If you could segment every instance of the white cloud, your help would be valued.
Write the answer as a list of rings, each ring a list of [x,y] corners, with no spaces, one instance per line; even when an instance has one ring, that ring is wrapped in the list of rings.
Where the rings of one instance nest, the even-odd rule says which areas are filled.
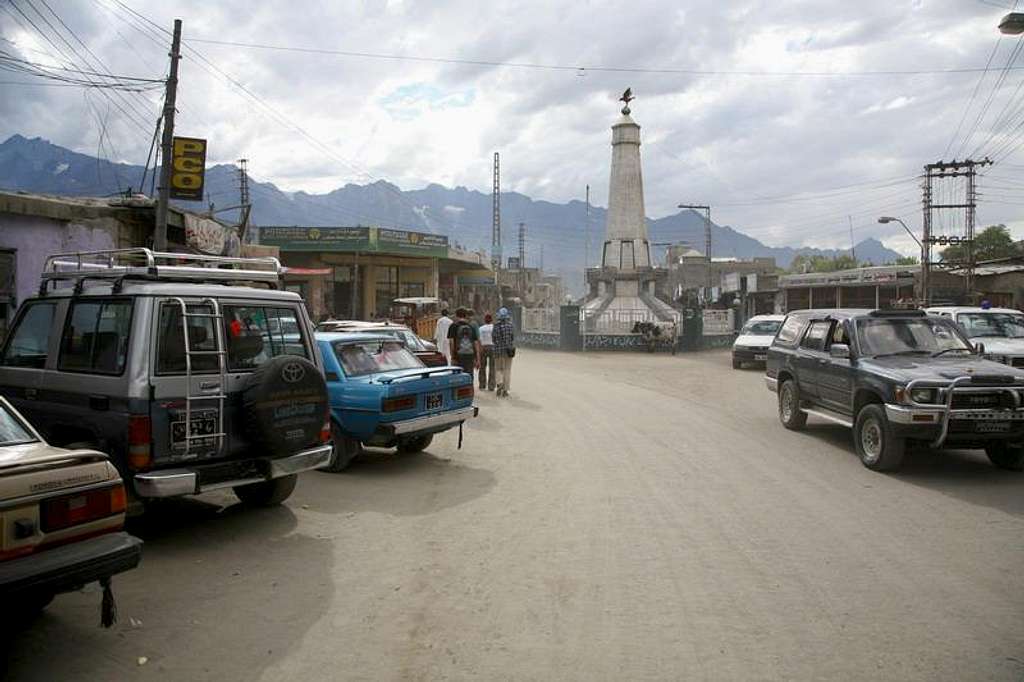
[[[182,63],[178,131],[210,139],[210,163],[229,163],[246,156],[254,178],[273,181],[286,191],[326,192],[348,183],[386,179],[408,189],[435,182],[490,192],[491,153],[502,152],[503,188],[556,202],[582,198],[588,183],[596,205],[606,201],[611,125],[618,113],[617,95],[629,84],[638,96],[632,111],[643,128],[645,193],[650,216],[666,215],[681,201],[710,203],[714,219],[772,244],[848,244],[851,217],[857,239],[873,236],[900,243],[900,236],[874,221],[881,212],[899,214],[912,226],[920,226],[920,191],[913,179],[925,163],[941,158],[977,80],[977,74],[804,77],[557,70],[381,59],[244,48],[191,42],[217,70],[189,51]],[[774,3],[697,0],[680,7],[651,2],[593,4],[531,0],[508,5],[455,0],[441,3],[387,2],[276,5],[271,3],[133,0],[132,7],[164,28],[181,16],[186,41],[198,38],[367,53],[596,67],[685,68],[700,71],[904,71],[984,65],[996,41],[999,10],[984,4],[950,0]],[[97,130],[82,93],[73,88],[0,86],[0,139],[14,133],[42,137],[86,153],[94,153]],[[131,25],[132,18],[108,0],[80,4],[69,0],[52,6],[116,72],[159,78],[165,69],[167,47]],[[120,156],[138,163],[146,158],[160,94],[117,96],[118,107],[93,92],[91,100],[110,112],[107,132]],[[43,60],[51,46],[3,12],[0,33],[28,58]],[[1017,204],[988,202],[979,207],[979,225],[1016,220]],[[970,146],[978,144],[1022,77],[1013,71]],[[134,125],[118,110],[129,100],[145,125]],[[825,191],[881,178],[901,178],[843,191]],[[992,64],[1004,64],[1014,41],[1006,40]],[[998,169],[1005,176],[1019,179],[1021,170]],[[260,104],[239,92],[242,87],[258,96]]]

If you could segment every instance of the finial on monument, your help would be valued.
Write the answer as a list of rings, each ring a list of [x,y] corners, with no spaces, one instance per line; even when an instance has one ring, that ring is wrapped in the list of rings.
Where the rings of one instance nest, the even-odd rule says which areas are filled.
[[[628,115],[631,113],[629,107],[629,103],[635,98],[632,94],[631,88],[627,87],[619,101],[623,101],[625,105],[620,112],[624,115]]]

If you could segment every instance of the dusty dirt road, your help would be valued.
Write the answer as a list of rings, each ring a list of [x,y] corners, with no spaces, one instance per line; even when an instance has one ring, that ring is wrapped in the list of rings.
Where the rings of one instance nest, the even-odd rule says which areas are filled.
[[[481,416],[467,431],[463,450],[448,433],[421,456],[371,455],[345,474],[308,473],[286,506],[269,510],[244,509],[227,493],[174,502],[135,529],[147,539],[143,567],[116,580],[121,622],[109,632],[98,629],[98,593],[60,596],[42,617],[6,638],[10,679],[214,679],[218,680],[419,679],[898,679],[1024,679],[1024,475],[994,470],[981,453],[911,453],[899,475],[877,475],[859,465],[846,430],[814,420],[804,434],[783,430],[759,371],[732,371],[726,352],[683,356],[595,354],[577,355],[523,351],[516,361],[513,400],[498,402],[491,393],[480,396]]]

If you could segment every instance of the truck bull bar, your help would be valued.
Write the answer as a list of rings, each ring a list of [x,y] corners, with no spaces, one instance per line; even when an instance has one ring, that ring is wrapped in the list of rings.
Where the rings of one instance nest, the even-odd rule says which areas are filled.
[[[929,445],[933,448],[940,448],[948,436],[949,424],[952,419],[1006,421],[1024,421],[1024,409],[1022,409],[1022,394],[1024,383],[1016,381],[985,385],[975,385],[979,381],[985,381],[984,377],[960,376],[945,385],[938,385],[932,380],[913,380],[906,385],[903,404],[909,407],[924,410],[931,414],[938,414],[939,434]],[[953,409],[952,405],[956,395],[994,393],[994,392],[1007,393],[1011,396],[1013,407]],[[912,394],[915,389],[929,389],[937,391],[937,397],[944,402],[932,403],[921,403],[913,399]]]

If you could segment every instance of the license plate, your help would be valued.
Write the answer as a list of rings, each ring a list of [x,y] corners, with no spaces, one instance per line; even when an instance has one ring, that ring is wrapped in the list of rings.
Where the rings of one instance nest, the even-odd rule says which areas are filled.
[[[1000,433],[1009,431],[1011,427],[1011,423],[1007,421],[979,421],[975,423],[975,431],[985,433]]]
[[[755,354],[754,356],[754,360],[757,361],[765,361],[766,359],[766,354]]]
[[[214,438],[211,434],[216,433],[217,427],[216,416],[201,415],[192,417],[191,422],[190,435],[194,437],[210,436],[206,438],[192,438],[190,448],[211,447],[214,443]],[[171,442],[174,447],[184,448],[185,444],[185,422],[183,418],[170,424],[171,436]]]
[[[434,410],[441,409],[443,405],[443,394],[439,393],[435,393],[426,395],[425,402],[425,410]]]

